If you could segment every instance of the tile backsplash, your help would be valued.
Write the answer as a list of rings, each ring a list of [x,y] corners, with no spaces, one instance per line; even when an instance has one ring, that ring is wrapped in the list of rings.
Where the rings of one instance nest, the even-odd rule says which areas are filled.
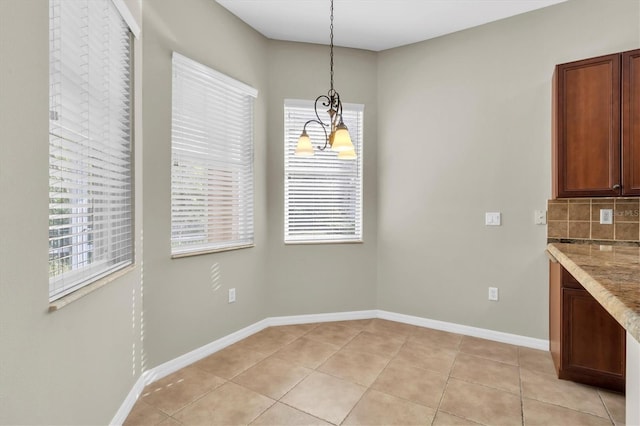
[[[574,198],[572,199],[557,199],[548,201],[547,217],[548,221],[547,234],[548,239],[596,240],[603,241],[640,242],[640,199],[636,198]],[[613,224],[600,224],[600,209],[613,209]]]

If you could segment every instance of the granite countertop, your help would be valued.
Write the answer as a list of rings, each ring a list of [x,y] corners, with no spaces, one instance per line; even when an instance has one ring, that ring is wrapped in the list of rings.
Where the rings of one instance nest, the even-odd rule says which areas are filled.
[[[635,247],[588,244],[551,243],[547,245],[547,252],[575,277],[588,292],[640,343],[640,247]]]

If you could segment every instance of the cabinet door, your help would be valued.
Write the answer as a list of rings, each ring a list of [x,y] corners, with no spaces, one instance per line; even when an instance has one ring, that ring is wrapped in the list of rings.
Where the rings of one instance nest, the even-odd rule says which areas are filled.
[[[558,262],[549,261],[549,350],[553,360],[556,373],[559,375],[561,367],[562,341],[562,298],[561,277],[564,270]]]
[[[622,148],[622,195],[640,195],[640,49],[635,51],[624,52],[622,56],[622,139],[623,143]]]
[[[620,70],[621,54],[615,54],[570,63],[557,66],[554,75],[554,148],[554,197],[607,196],[620,196],[620,108]]]
[[[573,380],[583,383],[624,391],[625,375],[625,354],[626,338],[624,330],[587,291],[571,288],[563,288],[563,318],[562,367],[561,378]]]

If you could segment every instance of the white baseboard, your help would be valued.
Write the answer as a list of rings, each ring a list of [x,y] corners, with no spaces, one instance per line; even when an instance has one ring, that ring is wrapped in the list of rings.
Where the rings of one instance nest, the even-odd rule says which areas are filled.
[[[232,333],[189,352],[174,359],[166,362],[147,371],[150,373],[148,383],[152,383],[156,381],[212,354],[254,334],[262,330],[270,325],[268,319],[264,319],[242,329]]]
[[[145,387],[150,384],[210,355],[260,331],[269,326],[269,319],[264,319],[244,328],[198,348],[146,371],[141,375],[127,396],[125,400],[110,423],[110,425],[122,425]]]
[[[136,382],[112,420],[110,425],[122,425],[142,392],[144,387],[185,367],[258,332],[270,326],[293,325],[297,324],[377,318],[383,319],[470,336],[526,347],[543,350],[549,350],[549,344],[548,340],[539,339],[496,331],[402,314],[395,313],[382,310],[357,311],[273,317],[269,317],[162,364],[144,372]]]
[[[314,314],[291,316],[271,317],[266,319],[270,327],[271,326],[290,325],[310,323],[315,323],[335,321],[342,321],[364,319],[376,318],[378,311],[376,310],[368,310],[364,311],[356,311],[332,313]]]
[[[486,329],[453,323],[402,314],[395,313],[382,310],[377,310],[377,317],[383,319],[434,329],[500,342],[519,346],[548,351],[549,349],[549,341],[545,340]]]
[[[122,425],[131,411],[147,383],[146,378],[148,372],[144,372],[138,379],[135,383],[120,407],[113,418],[110,423],[111,426],[118,425]]]

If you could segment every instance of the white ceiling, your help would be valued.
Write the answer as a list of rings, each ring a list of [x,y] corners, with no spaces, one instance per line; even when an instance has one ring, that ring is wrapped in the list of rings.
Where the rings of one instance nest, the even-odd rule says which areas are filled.
[[[378,51],[409,44],[425,40],[559,3],[567,0],[334,0],[334,45]],[[329,44],[329,0],[215,0],[220,4],[249,25],[270,39]]]

